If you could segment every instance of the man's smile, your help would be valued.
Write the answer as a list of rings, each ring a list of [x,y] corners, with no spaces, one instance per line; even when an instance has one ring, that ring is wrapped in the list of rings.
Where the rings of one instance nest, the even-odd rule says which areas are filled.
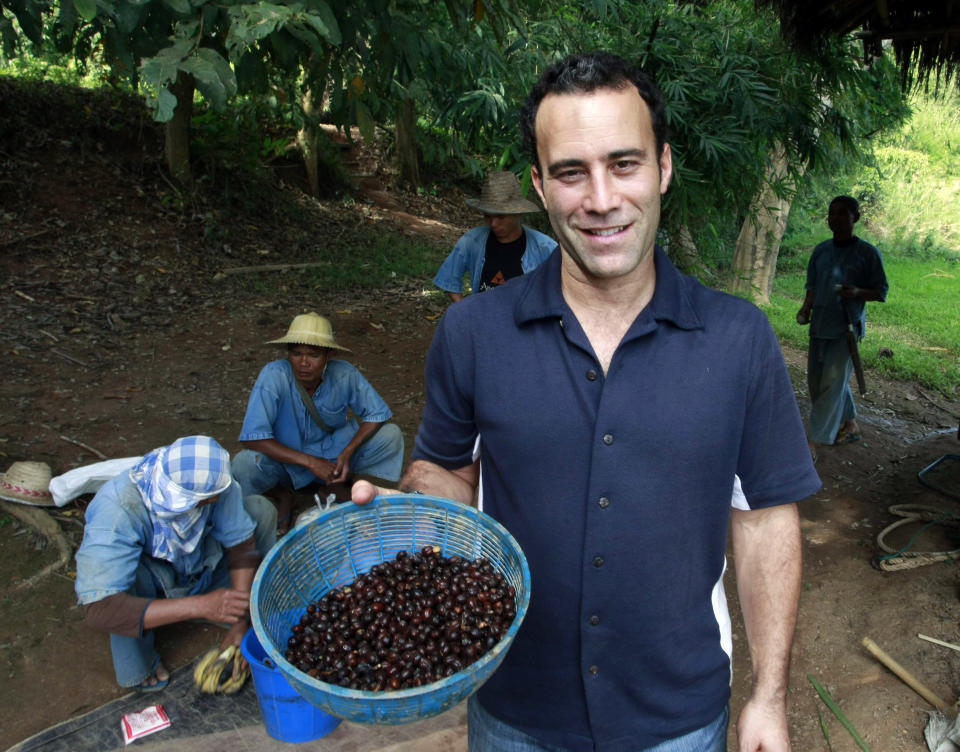
[[[622,225],[611,228],[597,228],[593,229],[589,228],[583,228],[583,232],[593,236],[604,237],[614,235],[627,229],[628,225]]]

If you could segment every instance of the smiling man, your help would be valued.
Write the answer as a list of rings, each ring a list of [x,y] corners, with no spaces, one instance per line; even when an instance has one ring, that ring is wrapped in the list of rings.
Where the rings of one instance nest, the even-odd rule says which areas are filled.
[[[737,582],[753,668],[753,692],[737,719],[740,752],[790,750],[785,709],[790,651],[799,592],[801,557],[797,503],[819,488],[793,391],[776,338],[765,316],[751,303],[707,288],[679,272],[655,244],[662,195],[668,190],[673,166],[660,91],[644,74],[615,55],[595,53],[567,58],[544,72],[525,103],[522,127],[534,163],[533,182],[548,212],[562,251],[516,282],[449,308],[439,326],[426,361],[427,400],[411,463],[399,487],[472,502],[479,487],[483,509],[513,533],[527,556],[534,590],[526,618],[501,666],[469,702],[470,752],[589,751],[719,752],[726,749],[733,643],[723,586],[728,529],[733,540]],[[351,494],[356,503],[366,503],[379,489],[359,482]]]
[[[293,490],[323,485],[325,494],[333,492],[346,499],[353,474],[361,473],[391,481],[399,479],[405,445],[399,426],[387,423],[393,412],[355,366],[344,360],[332,358],[334,351],[350,351],[335,340],[329,320],[313,312],[295,317],[285,336],[267,343],[286,346],[286,357],[267,364],[261,371],[251,393],[239,440],[246,448],[234,458],[233,473],[245,494],[267,494],[277,503],[279,532],[289,527],[293,511]]]

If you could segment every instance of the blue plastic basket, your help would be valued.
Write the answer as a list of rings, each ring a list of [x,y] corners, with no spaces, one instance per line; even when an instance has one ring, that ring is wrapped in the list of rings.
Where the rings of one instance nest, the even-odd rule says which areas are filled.
[[[326,713],[351,721],[364,723],[401,724],[440,714],[470,696],[491,676],[503,659],[526,614],[530,596],[530,573],[524,554],[513,537],[498,522],[474,508],[446,499],[422,495],[396,495],[379,497],[367,505],[345,504],[334,508],[307,524],[295,527],[268,553],[255,576],[251,596],[252,625],[266,653],[299,694]],[[439,681],[410,689],[374,692],[349,689],[317,680],[300,671],[283,657],[289,635],[309,605],[330,590],[350,583],[375,565],[393,559],[400,550],[415,553],[426,546],[440,546],[442,556],[459,556],[467,559],[486,558],[516,591],[516,615],[506,635],[486,654],[466,668]]]

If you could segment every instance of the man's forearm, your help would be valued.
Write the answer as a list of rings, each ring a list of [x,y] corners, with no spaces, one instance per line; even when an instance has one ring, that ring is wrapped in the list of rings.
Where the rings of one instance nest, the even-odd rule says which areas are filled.
[[[787,688],[790,652],[796,621],[802,571],[802,553],[798,511],[795,503],[758,510],[733,510],[731,523],[737,583],[751,657],[754,681],[753,696],[765,702],[785,702]]]
[[[352,457],[356,450],[383,425],[383,422],[378,422],[364,421],[359,424],[358,430],[349,443],[340,454],[340,456]]]
[[[244,447],[259,452],[276,461],[288,464],[300,465],[305,467],[309,467],[309,463],[310,455],[291,448],[275,439],[262,439],[258,440],[240,442]]]
[[[143,627],[144,631],[158,627],[195,619],[207,618],[207,610],[201,596],[188,596],[177,598],[158,598],[151,601],[144,612],[143,619]]]

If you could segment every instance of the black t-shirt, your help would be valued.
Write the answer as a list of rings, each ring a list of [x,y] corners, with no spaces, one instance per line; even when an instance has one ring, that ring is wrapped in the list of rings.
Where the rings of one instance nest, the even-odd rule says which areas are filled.
[[[484,263],[479,284],[475,285],[477,291],[480,292],[501,285],[509,279],[522,275],[523,271],[521,261],[525,248],[525,233],[521,232],[520,238],[508,243],[501,243],[491,231],[486,244]]]

